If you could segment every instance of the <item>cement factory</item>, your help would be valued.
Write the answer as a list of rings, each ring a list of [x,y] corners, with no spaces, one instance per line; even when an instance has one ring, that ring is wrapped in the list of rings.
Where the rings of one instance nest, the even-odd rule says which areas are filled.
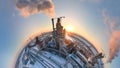
[[[104,68],[104,64],[102,60],[103,57],[104,59],[104,55],[103,53],[99,53],[97,49],[95,48],[93,44],[92,44],[87,40],[83,37],[74,33],[67,32],[63,26],[61,25],[62,23],[62,19],[66,17],[59,17],[58,16],[56,24],[54,18],[52,18],[52,24],[53,30],[51,32],[47,32],[39,35],[37,36],[25,45],[25,47],[23,48],[16,61],[15,68]]]

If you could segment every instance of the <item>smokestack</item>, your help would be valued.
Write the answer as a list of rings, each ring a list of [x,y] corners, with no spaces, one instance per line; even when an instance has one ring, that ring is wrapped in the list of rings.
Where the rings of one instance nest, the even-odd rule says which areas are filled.
[[[20,11],[20,15],[25,16],[25,17],[31,15],[36,14],[43,13],[50,17],[50,18],[55,16],[54,4],[53,4],[52,0],[17,0],[16,2],[16,6],[19,11]]]
[[[61,19],[66,17],[64,16],[59,17],[57,18],[57,22],[61,23]]]
[[[52,20],[53,32],[55,30],[54,23],[54,18],[50,19]]]

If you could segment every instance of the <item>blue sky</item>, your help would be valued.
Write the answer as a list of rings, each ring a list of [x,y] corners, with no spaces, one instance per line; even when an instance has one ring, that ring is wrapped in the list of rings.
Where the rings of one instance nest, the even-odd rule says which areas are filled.
[[[108,36],[107,31],[111,29],[105,25],[104,22],[105,18],[103,15],[103,11],[105,11],[109,19],[113,19],[118,18],[120,19],[120,0],[80,0],[53,0],[54,5],[55,7],[56,17],[62,16],[66,16],[65,23],[62,23],[62,24],[66,25],[66,23],[69,24],[73,25],[74,29],[73,33],[74,32],[77,33],[83,36],[95,45],[103,49],[106,55],[107,56],[108,56],[109,42],[110,37]],[[28,38],[34,34],[44,32],[52,30],[51,26],[51,22],[50,18],[43,14],[35,14],[28,17],[23,17],[19,15],[19,11],[16,8],[15,4],[15,0],[0,0],[0,64],[1,68],[12,68],[11,66],[13,65],[16,58],[16,57],[21,49],[25,45],[23,45]],[[108,68],[119,68],[120,59],[120,55],[117,55],[119,56],[115,58],[111,64],[105,64],[105,67]],[[120,23],[119,21],[118,23]]]

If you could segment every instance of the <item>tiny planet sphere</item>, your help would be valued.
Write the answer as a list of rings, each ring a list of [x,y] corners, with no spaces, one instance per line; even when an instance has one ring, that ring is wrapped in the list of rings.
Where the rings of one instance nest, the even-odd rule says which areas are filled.
[[[53,31],[51,32],[47,32],[34,37],[31,41],[28,42],[22,50],[18,57],[16,61],[15,68],[104,68],[104,65],[102,61],[102,57],[103,59],[104,57],[103,53],[99,53],[95,47],[91,43],[81,36],[77,34],[68,32],[65,30],[61,24],[61,18],[63,18],[64,17],[60,17],[57,19],[56,28],[54,26],[54,19],[52,19]]]

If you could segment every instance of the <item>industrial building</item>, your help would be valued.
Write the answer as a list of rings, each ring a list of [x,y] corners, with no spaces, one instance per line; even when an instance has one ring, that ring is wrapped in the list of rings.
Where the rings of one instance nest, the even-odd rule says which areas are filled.
[[[55,28],[54,18],[52,18],[52,23],[53,31],[51,32],[47,32],[43,34],[41,34],[37,36],[25,45],[25,46],[19,55],[16,62],[15,68],[104,68],[104,65],[102,61],[102,58],[104,58],[104,54],[103,53],[99,53],[95,47],[87,40],[81,36],[74,33],[67,33],[67,32],[63,26],[61,25],[62,19],[65,17],[61,17],[57,18],[56,26]]]

